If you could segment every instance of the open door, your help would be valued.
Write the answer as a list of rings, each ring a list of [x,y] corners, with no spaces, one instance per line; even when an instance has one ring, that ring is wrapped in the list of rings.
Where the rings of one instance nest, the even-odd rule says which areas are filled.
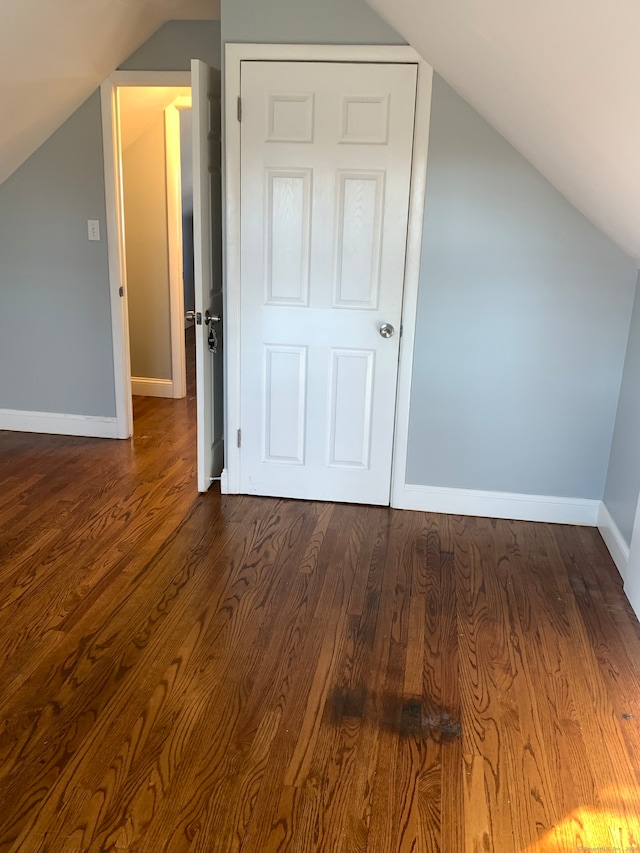
[[[191,60],[192,84],[194,243],[196,344],[197,424],[197,452],[198,488],[202,493],[208,490],[213,479],[220,476],[224,463],[223,427],[222,298],[222,236],[220,72],[197,60]]]

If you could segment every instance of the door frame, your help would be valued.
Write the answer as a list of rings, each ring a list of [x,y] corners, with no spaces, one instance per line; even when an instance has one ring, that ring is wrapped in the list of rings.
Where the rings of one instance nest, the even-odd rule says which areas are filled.
[[[126,289],[126,275],[121,153],[121,147],[117,93],[118,87],[129,86],[149,87],[158,86],[191,87],[191,71],[115,71],[100,87],[102,116],[107,242],[116,412],[116,438],[129,438],[133,433],[133,409],[132,404],[128,306],[125,291],[120,297],[120,288]],[[172,374],[176,361],[174,357],[174,307],[180,296],[173,292],[176,288],[175,276],[171,276],[172,342]],[[180,327],[184,335],[184,318],[180,317]],[[180,356],[178,352],[176,362],[180,365]]]
[[[433,70],[414,49],[408,46],[296,45],[239,44],[227,43],[225,47],[225,203],[224,279],[226,284],[225,323],[226,464],[221,483],[222,493],[240,493],[240,453],[238,436],[241,428],[240,295],[241,245],[240,238],[240,122],[238,116],[238,105],[241,92],[241,61],[295,61],[414,64],[418,70],[404,284],[392,465],[390,506],[401,506],[405,483],[411,386],[424,211]]]

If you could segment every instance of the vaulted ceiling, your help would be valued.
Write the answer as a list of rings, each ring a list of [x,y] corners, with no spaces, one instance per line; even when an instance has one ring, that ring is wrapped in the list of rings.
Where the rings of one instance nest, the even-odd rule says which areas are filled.
[[[0,0],[0,115],[3,121],[0,136],[0,183],[14,171],[86,98],[121,63],[168,19],[211,19],[219,16],[219,3],[214,0],[58,0],[46,3],[41,0]]]
[[[434,69],[506,138],[584,214],[638,262],[640,253],[640,4],[635,0],[501,0],[366,0],[371,6],[433,65]]]
[[[606,4],[592,0],[476,0],[367,0],[437,71],[452,86],[549,179],[581,212],[640,263],[640,112],[638,106],[640,83],[640,4],[635,0],[610,0]],[[0,116],[0,183],[18,167],[110,73],[163,23],[171,19],[219,17],[219,0],[56,0],[55,4],[34,0],[0,0]]]

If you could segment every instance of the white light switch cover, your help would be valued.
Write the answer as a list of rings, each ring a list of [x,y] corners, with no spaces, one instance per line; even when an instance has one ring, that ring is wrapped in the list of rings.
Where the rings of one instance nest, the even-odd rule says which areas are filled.
[[[98,220],[87,220],[88,228],[88,239],[91,241],[100,241],[100,228]]]

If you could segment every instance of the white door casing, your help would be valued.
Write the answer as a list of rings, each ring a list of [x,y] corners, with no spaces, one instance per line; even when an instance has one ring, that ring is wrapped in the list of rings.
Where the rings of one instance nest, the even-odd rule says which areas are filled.
[[[126,274],[121,165],[121,147],[118,96],[118,89],[127,86],[145,87],[156,86],[166,87],[173,86],[181,88],[192,84],[190,71],[115,71],[101,86],[101,96],[106,212],[106,230],[108,257],[116,416],[116,438],[129,438],[133,433],[133,422],[128,311],[126,295]]]
[[[192,91],[193,147],[194,267],[196,316],[201,316],[196,326],[197,441],[198,490],[204,492],[208,490],[213,479],[219,477],[223,468],[224,442],[222,335],[222,322],[206,325],[206,314],[222,317],[222,234],[220,73],[199,60],[191,60]],[[207,338],[212,328],[217,338],[217,354],[210,353]]]
[[[241,492],[381,504],[389,504],[398,362],[412,162],[417,64],[304,63],[247,61],[242,64],[241,183]],[[384,339],[379,332],[383,323],[395,326],[395,335]]]
[[[241,70],[245,61],[342,62],[407,64],[417,66],[418,73],[413,149],[413,166],[411,179],[402,318],[403,330],[400,345],[393,454],[391,505],[401,507],[406,504],[405,481],[413,360],[425,198],[433,69],[410,46],[263,44],[227,44],[225,48],[225,248],[224,261],[225,295],[225,413],[226,435],[234,438],[225,444],[225,465],[221,485],[223,493],[239,493],[241,489],[241,449],[236,439],[242,426],[241,396],[242,380],[240,352],[241,333],[240,286],[241,252],[241,216],[240,123],[237,103],[241,92]]]

